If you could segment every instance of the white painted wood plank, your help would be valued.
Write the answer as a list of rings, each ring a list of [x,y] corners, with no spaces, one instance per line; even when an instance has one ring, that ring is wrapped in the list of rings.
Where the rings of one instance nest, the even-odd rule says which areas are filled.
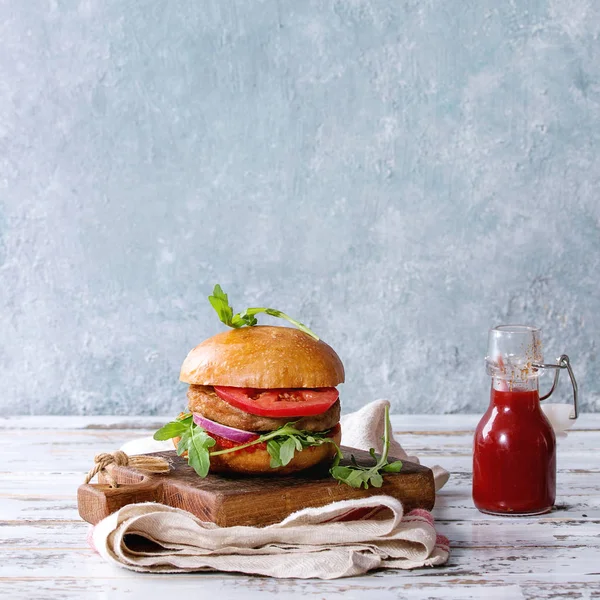
[[[170,598],[177,597],[233,599],[252,600],[256,598],[277,600],[313,597],[353,600],[376,598],[380,600],[395,600],[399,598],[460,600],[479,599],[539,599],[567,597],[575,599],[596,597],[600,592],[600,584],[586,578],[580,581],[566,582],[557,577],[555,582],[530,582],[508,576],[506,582],[475,578],[419,576],[414,578],[401,573],[388,573],[359,578],[353,578],[335,581],[273,580],[265,578],[230,575],[197,574],[172,576],[133,575],[109,578],[90,578],[74,577],[0,580],[0,592],[15,600],[70,598]]]
[[[87,535],[92,526],[82,521],[41,521],[0,521],[0,548],[7,551],[26,547],[49,548],[70,548],[87,549]]]
[[[64,471],[74,471],[86,473],[93,464],[93,458],[96,453],[116,450],[121,445],[116,438],[113,443],[97,446],[91,445],[87,447],[71,447],[65,446],[40,450],[34,464],[29,456],[15,450],[0,450],[0,473],[25,473],[33,471],[42,471],[56,473]],[[438,464],[447,469],[451,474],[470,473],[472,469],[472,455],[467,453],[461,454],[442,454],[443,449],[439,449],[434,452],[421,453],[421,463],[428,466]],[[557,459],[559,472],[567,470],[575,471],[580,470],[593,472],[599,468],[600,460],[597,453],[577,452],[570,455],[559,452]]]
[[[72,495],[58,498],[12,497],[4,497],[0,499],[0,523],[7,521],[79,521],[80,519],[77,507],[76,496],[75,491]]]
[[[156,429],[177,415],[139,416],[131,415],[127,416],[101,415],[75,416],[53,416],[24,416],[4,417],[0,418],[0,429],[91,429]],[[450,415],[397,415],[391,415],[392,426],[399,431],[438,431],[473,430],[478,422],[482,415],[469,414],[465,415],[454,414]],[[582,413],[575,424],[573,429],[600,429],[600,413]]]
[[[396,433],[396,438],[402,445],[407,452],[411,452],[417,455],[435,453],[441,450],[447,455],[472,453],[473,433],[469,432],[458,432],[452,435],[444,434],[445,435],[425,433],[421,435],[402,433]],[[576,430],[571,432],[565,437],[558,437],[557,442],[557,454],[566,453],[589,453],[600,449],[600,433],[596,431],[588,431]]]
[[[68,442],[72,443],[101,442],[115,438],[128,440],[137,439],[153,435],[155,429],[53,429],[43,430],[32,428],[4,429],[0,442],[4,447],[22,440],[26,442],[34,441],[40,444],[58,444]],[[408,432],[394,428],[395,433],[402,444],[409,447],[431,449],[444,448],[451,452],[457,449],[463,449],[472,447],[473,430],[462,430],[427,432]],[[567,437],[558,437],[558,447],[567,450],[576,450],[582,447],[589,449],[589,443],[596,445],[600,443],[600,430],[584,429],[574,429],[569,431]]]
[[[442,466],[451,473],[451,477],[450,482],[452,482],[455,476],[461,475],[470,477],[472,472],[472,453],[456,454],[443,454],[444,448],[440,448],[434,452],[426,453],[421,453],[421,460],[422,464],[429,466],[437,464]],[[588,472],[597,474],[600,466],[600,461],[598,453],[583,452],[569,453],[559,451],[557,455],[557,471],[559,474],[563,472]]]
[[[0,472],[0,497],[11,496],[38,497],[72,497],[78,486],[83,483],[86,471],[24,471]],[[570,496],[600,494],[600,468],[596,469],[559,469],[557,476],[559,492],[566,491]],[[445,495],[450,491],[470,496],[472,481],[470,466],[470,461],[463,461],[459,464],[453,463],[461,469],[455,468],[448,484],[440,493]]]
[[[73,415],[61,416],[50,415],[48,416],[17,416],[0,418],[0,429],[5,430],[30,429],[55,430],[65,430],[128,429],[132,430],[147,429],[156,429],[177,415],[149,416],[112,416],[103,415],[77,416]]]
[[[569,495],[563,492],[557,498],[557,502],[552,512],[535,518],[536,521],[557,520],[600,520],[600,495],[593,496],[588,494],[577,496]],[[471,497],[461,493],[457,493],[451,490],[444,490],[438,495],[433,513],[436,519],[453,520],[471,520],[526,519],[519,517],[500,517],[479,513],[475,508]]]
[[[59,473],[64,471],[86,473],[93,464],[93,457],[98,452],[118,449],[120,440],[116,439],[111,443],[99,447],[92,445],[86,446],[59,446],[39,450],[34,464],[29,456],[13,449],[3,449],[0,453],[0,473],[23,473],[38,472]],[[439,464],[448,470],[452,475],[450,482],[453,482],[453,478],[462,475],[470,474],[472,470],[472,454],[458,454],[449,455],[443,454],[443,447],[431,453],[422,453],[422,463],[429,466]],[[558,473],[585,471],[599,475],[600,464],[599,453],[579,452],[570,454],[558,452]]]
[[[402,577],[413,578],[428,575],[472,577],[483,577],[488,580],[503,581],[507,574],[528,581],[552,581],[557,577],[583,578],[589,576],[599,583],[598,562],[600,551],[596,548],[555,546],[550,549],[546,547],[483,547],[455,548],[447,565],[442,568],[426,568],[403,573]],[[21,547],[17,550],[10,548],[0,548],[0,577],[19,577],[30,576],[50,578],[71,576],[76,573],[81,578],[111,577],[118,573],[122,576],[124,570],[111,566],[90,549]]]
[[[500,547],[542,547],[551,548],[561,546],[569,547],[580,546],[586,546],[593,552],[600,552],[600,521],[566,521],[546,519],[547,520],[498,518],[494,520],[465,520],[457,521],[437,520],[436,527],[438,532],[448,537],[451,541],[452,548],[467,548],[493,546]]]
[[[91,465],[95,454],[99,452],[114,451],[127,441],[147,436],[151,433],[126,430],[75,430],[45,431],[41,433],[37,430],[5,431],[0,439],[1,472],[32,470],[87,470]],[[420,457],[424,464],[440,464],[452,472],[457,459],[466,458],[465,465],[470,462],[472,453],[472,438],[470,434],[464,434],[447,436],[402,434],[398,436],[406,451]],[[589,468],[598,467],[597,457],[600,453],[600,433],[588,431],[574,431],[567,438],[559,439],[557,454],[559,467],[569,461],[573,468]]]
[[[398,431],[429,431],[440,432],[474,430],[484,412],[480,414],[459,414],[445,415],[441,414],[431,415],[402,415],[394,414],[390,416],[391,422],[394,429]],[[600,413],[580,413],[579,417],[574,424],[572,430],[580,430],[591,429],[596,430],[600,429]]]
[[[594,598],[600,596],[600,585],[586,581],[573,583],[555,582],[515,582],[509,577],[507,582],[472,580],[451,577],[431,581],[430,577],[414,580],[395,573],[393,582],[386,577],[369,577],[346,579],[341,582],[313,581],[291,585],[286,581],[276,581],[238,576],[222,576],[218,578],[206,574],[175,576],[134,576],[127,578],[104,579],[64,578],[42,578],[31,580],[0,580],[0,593],[14,600],[48,599],[121,598],[147,598],[151,599],[181,597],[200,598],[218,598],[222,600],[253,600],[257,598],[268,600],[304,599],[308,597],[348,600],[370,599],[385,600],[395,600],[399,598],[443,600],[466,600],[475,599],[498,600],[531,600],[567,597],[574,600]],[[360,586],[359,582],[370,581],[370,586]]]

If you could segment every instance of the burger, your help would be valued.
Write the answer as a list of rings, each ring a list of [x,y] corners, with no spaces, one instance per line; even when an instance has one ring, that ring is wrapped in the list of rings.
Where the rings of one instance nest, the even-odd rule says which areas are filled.
[[[340,358],[330,346],[298,329],[275,326],[250,326],[225,331],[206,340],[189,352],[181,368],[180,379],[189,385],[187,396],[189,410],[155,433],[155,439],[173,439],[179,454],[185,456],[199,475],[205,476],[207,472],[232,473],[249,475],[288,474],[323,465],[330,465],[338,454],[341,436],[339,391],[335,387],[344,382],[344,369]]]

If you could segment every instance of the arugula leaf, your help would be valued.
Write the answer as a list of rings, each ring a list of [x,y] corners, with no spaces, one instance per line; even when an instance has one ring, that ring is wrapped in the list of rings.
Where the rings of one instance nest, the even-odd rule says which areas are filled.
[[[221,321],[227,325],[231,326],[233,315],[233,310],[229,304],[227,294],[224,293],[220,285],[216,284],[214,287],[212,296],[207,297],[210,303],[218,314]]]
[[[403,465],[402,461],[396,461],[394,462],[386,465],[382,467],[382,471],[387,472],[396,473],[400,471]]]
[[[180,437],[176,450],[179,457],[187,451],[188,457],[188,463],[196,472],[200,477],[205,477],[210,467],[209,448],[215,445],[215,440],[207,434],[203,428],[196,425],[193,421],[193,416],[189,413],[184,413],[176,420],[168,423],[157,431],[153,437],[157,440],[165,440],[173,438]]]
[[[186,432],[181,438],[177,446],[176,451],[179,457],[183,454],[188,450],[188,446],[191,435],[190,433]]]
[[[296,442],[296,438],[292,436],[287,439],[281,446],[279,452],[279,459],[281,462],[282,466],[286,466],[292,460],[297,449]]]
[[[241,313],[238,313],[234,315],[232,322],[232,326],[237,328],[245,326],[255,326],[258,322],[254,315],[248,314],[246,310]]]
[[[363,485],[363,473],[362,471],[350,469],[349,473],[344,481],[344,482],[352,487],[359,488]]]
[[[214,287],[212,295],[208,296],[208,300],[217,313],[221,321],[226,325],[233,328],[239,328],[247,326],[255,326],[258,322],[256,314],[264,313],[274,317],[285,319],[297,328],[312,337],[318,341],[319,337],[305,325],[279,310],[263,307],[248,308],[240,313],[233,314],[233,309],[229,303],[227,294],[222,289],[218,283]]]
[[[383,478],[381,474],[377,471],[370,475],[369,482],[372,486],[378,488],[382,486],[383,482]]]
[[[166,424],[154,433],[153,439],[158,441],[162,441],[181,436],[187,431],[188,427],[187,425],[179,421],[173,421]]]
[[[278,434],[277,438],[269,440],[267,444],[267,450],[271,457],[270,467],[274,468],[284,466],[290,463],[294,456],[296,451],[300,451],[305,447],[319,445],[323,443],[323,438],[318,439],[310,435],[303,435],[300,437],[297,435],[290,435],[284,431],[278,430]]]
[[[267,450],[271,458],[270,463],[270,468],[277,468],[283,466],[280,457],[281,444],[274,440],[270,440],[267,444]]]
[[[378,459],[374,449],[370,448],[369,453],[376,462],[375,466],[369,467],[359,465],[354,456],[351,456],[351,465],[345,466],[339,466],[339,460],[335,461],[330,470],[331,475],[339,481],[356,488],[363,487],[368,490],[369,485],[379,489],[383,484],[383,479],[382,472],[396,473],[400,471],[402,467],[402,461],[395,461],[389,464],[387,460],[389,450],[391,425],[389,418],[389,407],[385,406],[385,423],[382,454]]]
[[[208,435],[202,427],[196,426],[192,430],[188,444],[188,464],[193,467],[197,474],[201,477],[206,477],[210,467],[210,458],[208,448],[212,447],[217,443],[214,439]]]

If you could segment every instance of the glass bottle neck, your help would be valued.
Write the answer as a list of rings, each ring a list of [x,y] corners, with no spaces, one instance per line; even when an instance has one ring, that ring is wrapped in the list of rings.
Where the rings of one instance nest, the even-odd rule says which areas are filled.
[[[499,391],[513,391],[517,392],[526,391],[539,391],[539,381],[537,377],[533,377],[517,381],[512,381],[496,377],[492,377],[492,389]]]
[[[540,405],[538,383],[538,379],[534,378],[521,382],[517,385],[513,383],[512,388],[506,380],[501,380],[496,378],[492,378],[491,397],[491,405],[503,410],[518,411],[541,411]]]

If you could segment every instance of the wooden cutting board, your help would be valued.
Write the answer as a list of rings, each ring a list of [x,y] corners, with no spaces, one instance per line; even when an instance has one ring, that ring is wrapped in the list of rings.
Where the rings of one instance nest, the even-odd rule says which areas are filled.
[[[336,481],[323,469],[286,476],[252,477],[237,477],[211,473],[204,479],[199,477],[185,460],[172,451],[151,454],[169,459],[172,468],[168,474],[144,474],[131,467],[111,466],[111,474],[121,486],[111,489],[100,474],[100,484],[81,485],[78,490],[78,506],[80,517],[93,525],[129,503],[157,502],[189,511],[201,519],[223,526],[248,525],[261,526],[279,522],[293,512],[304,508],[321,506],[334,501],[354,499],[372,495],[385,494],[401,500],[407,512],[415,508],[433,509],[435,493],[432,470],[404,460],[401,472],[385,474],[382,488],[355,489]],[[373,461],[368,452],[342,447],[345,457],[354,454],[359,464],[370,465]],[[341,464],[350,463],[344,460]]]

